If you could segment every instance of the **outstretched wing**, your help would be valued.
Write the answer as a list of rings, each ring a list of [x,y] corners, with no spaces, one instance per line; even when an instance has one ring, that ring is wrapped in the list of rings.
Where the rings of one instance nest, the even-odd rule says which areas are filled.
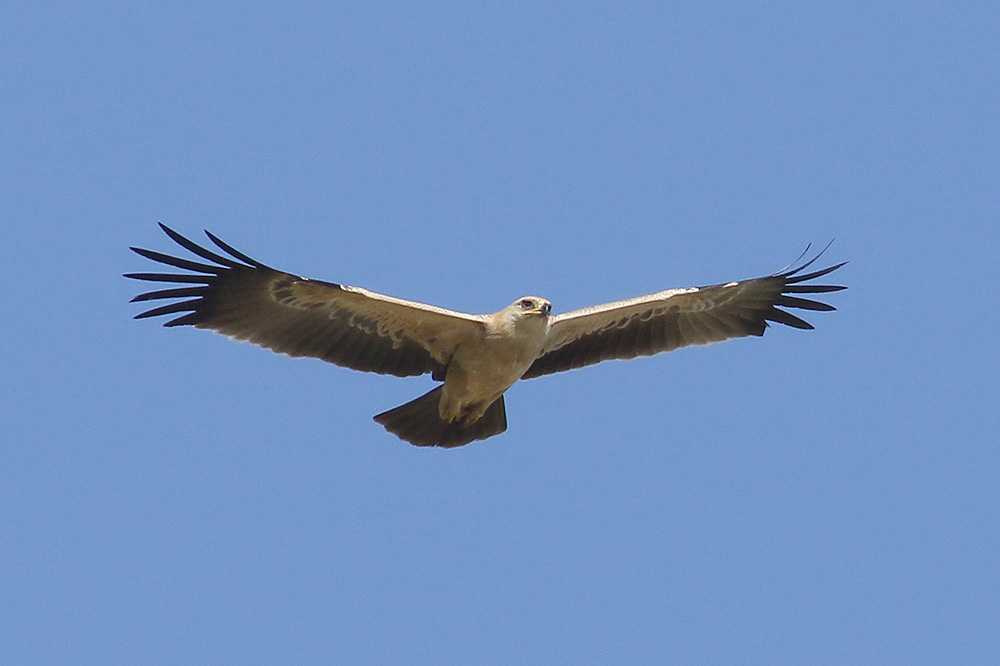
[[[480,333],[484,318],[390,297],[358,288],[310,279],[275,270],[239,252],[206,231],[210,240],[231,257],[223,256],[198,245],[162,224],[163,231],[183,248],[212,263],[207,264],[139,248],[130,248],[145,258],[191,273],[128,273],[125,277],[147,281],[189,285],[139,294],[132,301],[180,299],[141,313],[136,318],[184,313],[166,322],[165,326],[189,325],[209,329],[288,355],[313,357],[352,369],[401,376],[431,373],[441,378],[456,346],[462,340]]]
[[[612,359],[627,359],[659,353],[690,345],[702,345],[733,338],[752,335],[761,336],[771,321],[802,329],[813,329],[812,325],[781,308],[827,311],[835,310],[833,306],[796,295],[839,291],[847,287],[808,283],[839,268],[847,262],[809,273],[801,273],[818,259],[818,255],[804,264],[766,277],[706,287],[668,290],[648,295],[582,309],[553,317],[547,342],[542,353],[522,378],[530,378],[581,367]]]

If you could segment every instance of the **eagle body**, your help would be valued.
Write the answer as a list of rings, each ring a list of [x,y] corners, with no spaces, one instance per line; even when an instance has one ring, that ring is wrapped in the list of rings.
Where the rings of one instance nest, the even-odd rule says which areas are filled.
[[[481,334],[474,337],[470,344],[459,344],[453,353],[445,379],[439,409],[440,417],[445,421],[469,424],[479,419],[491,404],[524,375],[543,349],[549,330],[549,315],[551,304],[537,297],[526,297],[496,313],[485,317]]]
[[[456,447],[499,434],[508,428],[503,394],[517,381],[615,359],[627,359],[739,337],[763,334],[770,321],[805,330],[813,327],[787,309],[830,311],[833,306],[798,295],[841,291],[844,286],[815,284],[811,281],[839,269],[845,262],[808,273],[802,272],[818,258],[768,276],[710,286],[670,290],[554,315],[549,300],[527,295],[494,314],[473,315],[379,294],[361,288],[306,278],[274,269],[245,255],[206,231],[208,238],[227,255],[208,250],[161,224],[163,231],[178,244],[210,264],[139,248],[130,248],[147,259],[187,271],[183,273],[128,273],[127,278],[176,285],[138,295],[132,301],[173,300],[139,314],[136,318],[178,314],[164,326],[188,325],[213,330],[287,355],[312,357],[357,370],[400,376],[429,375],[443,384],[410,402],[375,416],[374,420],[404,440],[420,446]]]

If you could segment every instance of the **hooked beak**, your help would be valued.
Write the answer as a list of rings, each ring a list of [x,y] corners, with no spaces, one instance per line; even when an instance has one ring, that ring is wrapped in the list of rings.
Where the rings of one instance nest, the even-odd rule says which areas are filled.
[[[535,309],[528,311],[532,314],[539,314],[547,316],[551,313],[551,303],[544,303]]]

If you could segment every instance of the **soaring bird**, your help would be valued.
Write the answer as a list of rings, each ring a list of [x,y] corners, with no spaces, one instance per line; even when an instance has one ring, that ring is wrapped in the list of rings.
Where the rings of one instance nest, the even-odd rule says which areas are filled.
[[[313,357],[351,369],[400,376],[428,374],[442,384],[412,401],[375,416],[374,420],[403,440],[419,446],[457,447],[502,433],[507,427],[504,394],[516,381],[572,369],[612,359],[628,359],[750,335],[762,336],[771,321],[804,330],[814,327],[786,309],[830,311],[835,307],[799,295],[839,291],[846,287],[811,282],[836,270],[847,262],[805,273],[820,256],[764,277],[703,287],[673,289],[553,315],[548,299],[527,295],[491,315],[468,314],[380,294],[360,288],[306,278],[274,269],[238,251],[207,231],[206,235],[227,257],[201,246],[160,223],[162,230],[179,245],[210,264],[134,247],[134,253],[188,273],[127,273],[125,277],[146,281],[187,285],[142,293],[132,301],[178,300],[139,313],[136,319],[181,313],[163,326],[189,325],[208,329],[294,357]]]

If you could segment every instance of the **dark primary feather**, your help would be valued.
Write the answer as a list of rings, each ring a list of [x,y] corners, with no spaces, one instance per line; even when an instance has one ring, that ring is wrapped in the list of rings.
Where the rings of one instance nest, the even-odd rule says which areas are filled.
[[[705,344],[743,336],[762,335],[771,321],[799,329],[813,329],[812,325],[784,308],[814,311],[831,311],[836,308],[828,304],[791,294],[831,293],[846,287],[808,283],[841,268],[846,262],[808,273],[801,273],[820,257],[821,253],[802,265],[761,278],[700,288],[696,290],[674,290],[559,315],[553,319],[550,334],[551,343],[524,375],[525,379],[581,367],[612,359],[627,359],[669,351],[683,346]]]
[[[236,260],[205,249],[160,223],[164,232],[182,247],[213,264],[203,263],[140,248],[130,248],[147,259],[192,273],[128,273],[126,277],[143,281],[189,285],[147,292],[134,297],[133,302],[181,299],[137,314],[136,319],[177,314],[181,315],[165,322],[165,327],[187,325],[214,330],[292,356],[309,356],[354,369],[401,376],[409,376],[427,373],[443,374],[444,365],[419,343],[405,337],[393,341],[370,313],[352,307],[355,303],[374,300],[336,284],[311,280],[273,269],[237,251],[208,232],[209,240]],[[300,299],[280,298],[306,286],[314,300],[303,305]]]

